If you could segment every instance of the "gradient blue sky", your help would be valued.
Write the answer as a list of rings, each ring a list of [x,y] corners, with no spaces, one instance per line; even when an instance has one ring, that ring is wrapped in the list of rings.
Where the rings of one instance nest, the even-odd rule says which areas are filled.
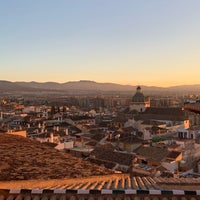
[[[91,80],[99,82],[111,82],[134,85],[141,84],[163,86],[186,84],[200,84],[200,0],[0,0],[0,79],[12,81],[38,81],[40,82],[51,81],[63,82],[81,80]]]

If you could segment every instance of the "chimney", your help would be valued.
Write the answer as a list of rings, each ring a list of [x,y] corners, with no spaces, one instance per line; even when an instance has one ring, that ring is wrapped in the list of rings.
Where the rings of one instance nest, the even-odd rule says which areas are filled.
[[[178,169],[175,169],[173,175],[174,178],[179,178],[179,173]]]
[[[3,120],[3,112],[1,112],[0,119]]]
[[[53,143],[54,138],[53,133],[50,133],[50,142]]]
[[[67,127],[65,132],[68,137],[69,133],[69,132]]]

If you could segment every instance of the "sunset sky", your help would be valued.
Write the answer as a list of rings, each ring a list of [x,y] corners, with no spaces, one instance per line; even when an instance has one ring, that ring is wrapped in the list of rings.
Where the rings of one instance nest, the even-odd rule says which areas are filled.
[[[187,84],[200,84],[200,0],[0,0],[0,80],[17,81],[33,81],[44,82],[49,81],[64,82],[82,80],[90,80],[100,82],[109,82],[134,85],[141,84],[146,85],[165,86]]]

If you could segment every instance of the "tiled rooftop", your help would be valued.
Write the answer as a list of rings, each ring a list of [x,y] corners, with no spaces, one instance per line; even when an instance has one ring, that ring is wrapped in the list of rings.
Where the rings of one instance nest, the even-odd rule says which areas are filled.
[[[137,153],[139,155],[140,155],[155,161],[160,161],[164,159],[169,153],[170,152],[166,149],[161,148],[157,147],[142,147],[144,146],[140,147],[134,152]]]
[[[17,188],[28,189],[46,189],[81,190],[105,190],[103,189],[111,190],[115,189],[117,190],[121,189],[125,190],[129,189],[138,190],[154,190],[177,189],[192,190],[190,189],[196,190],[200,190],[200,178],[171,178],[153,177],[155,178],[149,177],[143,177],[137,176],[131,177],[127,174],[112,174],[114,175],[95,176],[86,178],[72,179],[64,179],[42,180],[33,180],[27,181],[29,180],[17,181],[8,181],[0,182],[0,188],[3,189]]]
[[[115,150],[115,147],[111,144],[107,143],[107,144],[97,146],[93,152],[92,151],[92,156],[93,156],[98,159],[105,160],[120,164],[129,166],[134,155],[127,153],[120,152]]]
[[[176,151],[172,151],[168,153],[170,154],[167,155],[167,158],[171,159],[175,159],[182,153],[177,151]]]
[[[102,175],[111,172],[103,168],[98,167],[64,153],[59,152],[54,149],[37,142],[18,136],[0,134],[0,171],[1,171],[0,175],[2,182],[0,182],[0,200],[69,200],[81,200],[85,199],[96,200],[112,200],[128,199],[139,200],[200,200],[200,178],[173,178],[151,177],[143,177],[137,176],[131,177],[126,174],[122,174]],[[24,172],[32,179],[39,179],[37,180],[24,180],[12,181],[10,176],[13,175],[14,180],[23,178],[25,179]],[[78,176],[79,178],[74,179],[72,175]],[[46,173],[53,175],[50,178]],[[54,178],[49,180],[45,180],[43,179]],[[69,158],[71,162],[69,164]]]
[[[147,120],[152,119],[157,120],[155,119],[160,120],[181,121],[187,119],[184,112],[181,108],[164,108],[150,107],[146,109],[145,112],[137,116],[135,116],[135,120]]]
[[[185,112],[181,109],[183,108],[178,108],[170,107],[166,108],[162,107],[163,108],[154,107],[150,107],[145,110],[146,115],[147,113],[154,114],[158,114],[173,115],[183,115],[184,113]]]
[[[9,200],[20,199],[47,199],[45,200],[52,199],[72,199],[70,198],[77,199],[118,199],[149,200],[165,200],[184,200],[200,200],[200,179],[182,178],[181,179],[175,178],[163,178],[141,177],[130,177],[124,174],[119,174],[117,175],[113,175],[93,177],[88,178],[72,179],[37,181],[34,180],[30,181],[0,182],[0,199],[5,199]]]
[[[30,139],[24,138],[20,136],[4,134],[0,134],[0,180],[4,181],[7,180],[45,179],[56,179],[65,178],[88,177],[94,175],[98,175],[113,174],[113,171],[96,165],[78,158],[74,157],[67,153],[61,152],[53,148]]]

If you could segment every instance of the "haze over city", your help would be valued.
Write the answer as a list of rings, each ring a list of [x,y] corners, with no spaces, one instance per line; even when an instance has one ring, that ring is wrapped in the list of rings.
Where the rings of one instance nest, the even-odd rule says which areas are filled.
[[[187,84],[199,84],[200,44],[200,14],[199,9],[200,5],[200,1],[172,0],[167,1],[153,0],[149,1],[123,0],[87,0],[83,1],[69,0],[51,1],[53,0],[33,1],[19,0],[21,1],[6,0],[8,1],[0,1],[0,23],[1,27],[0,40],[0,52],[1,80],[18,81],[36,81],[43,82],[50,81],[63,82],[81,80],[91,80],[99,82],[110,82],[134,85],[143,84],[147,85],[164,86]]]

